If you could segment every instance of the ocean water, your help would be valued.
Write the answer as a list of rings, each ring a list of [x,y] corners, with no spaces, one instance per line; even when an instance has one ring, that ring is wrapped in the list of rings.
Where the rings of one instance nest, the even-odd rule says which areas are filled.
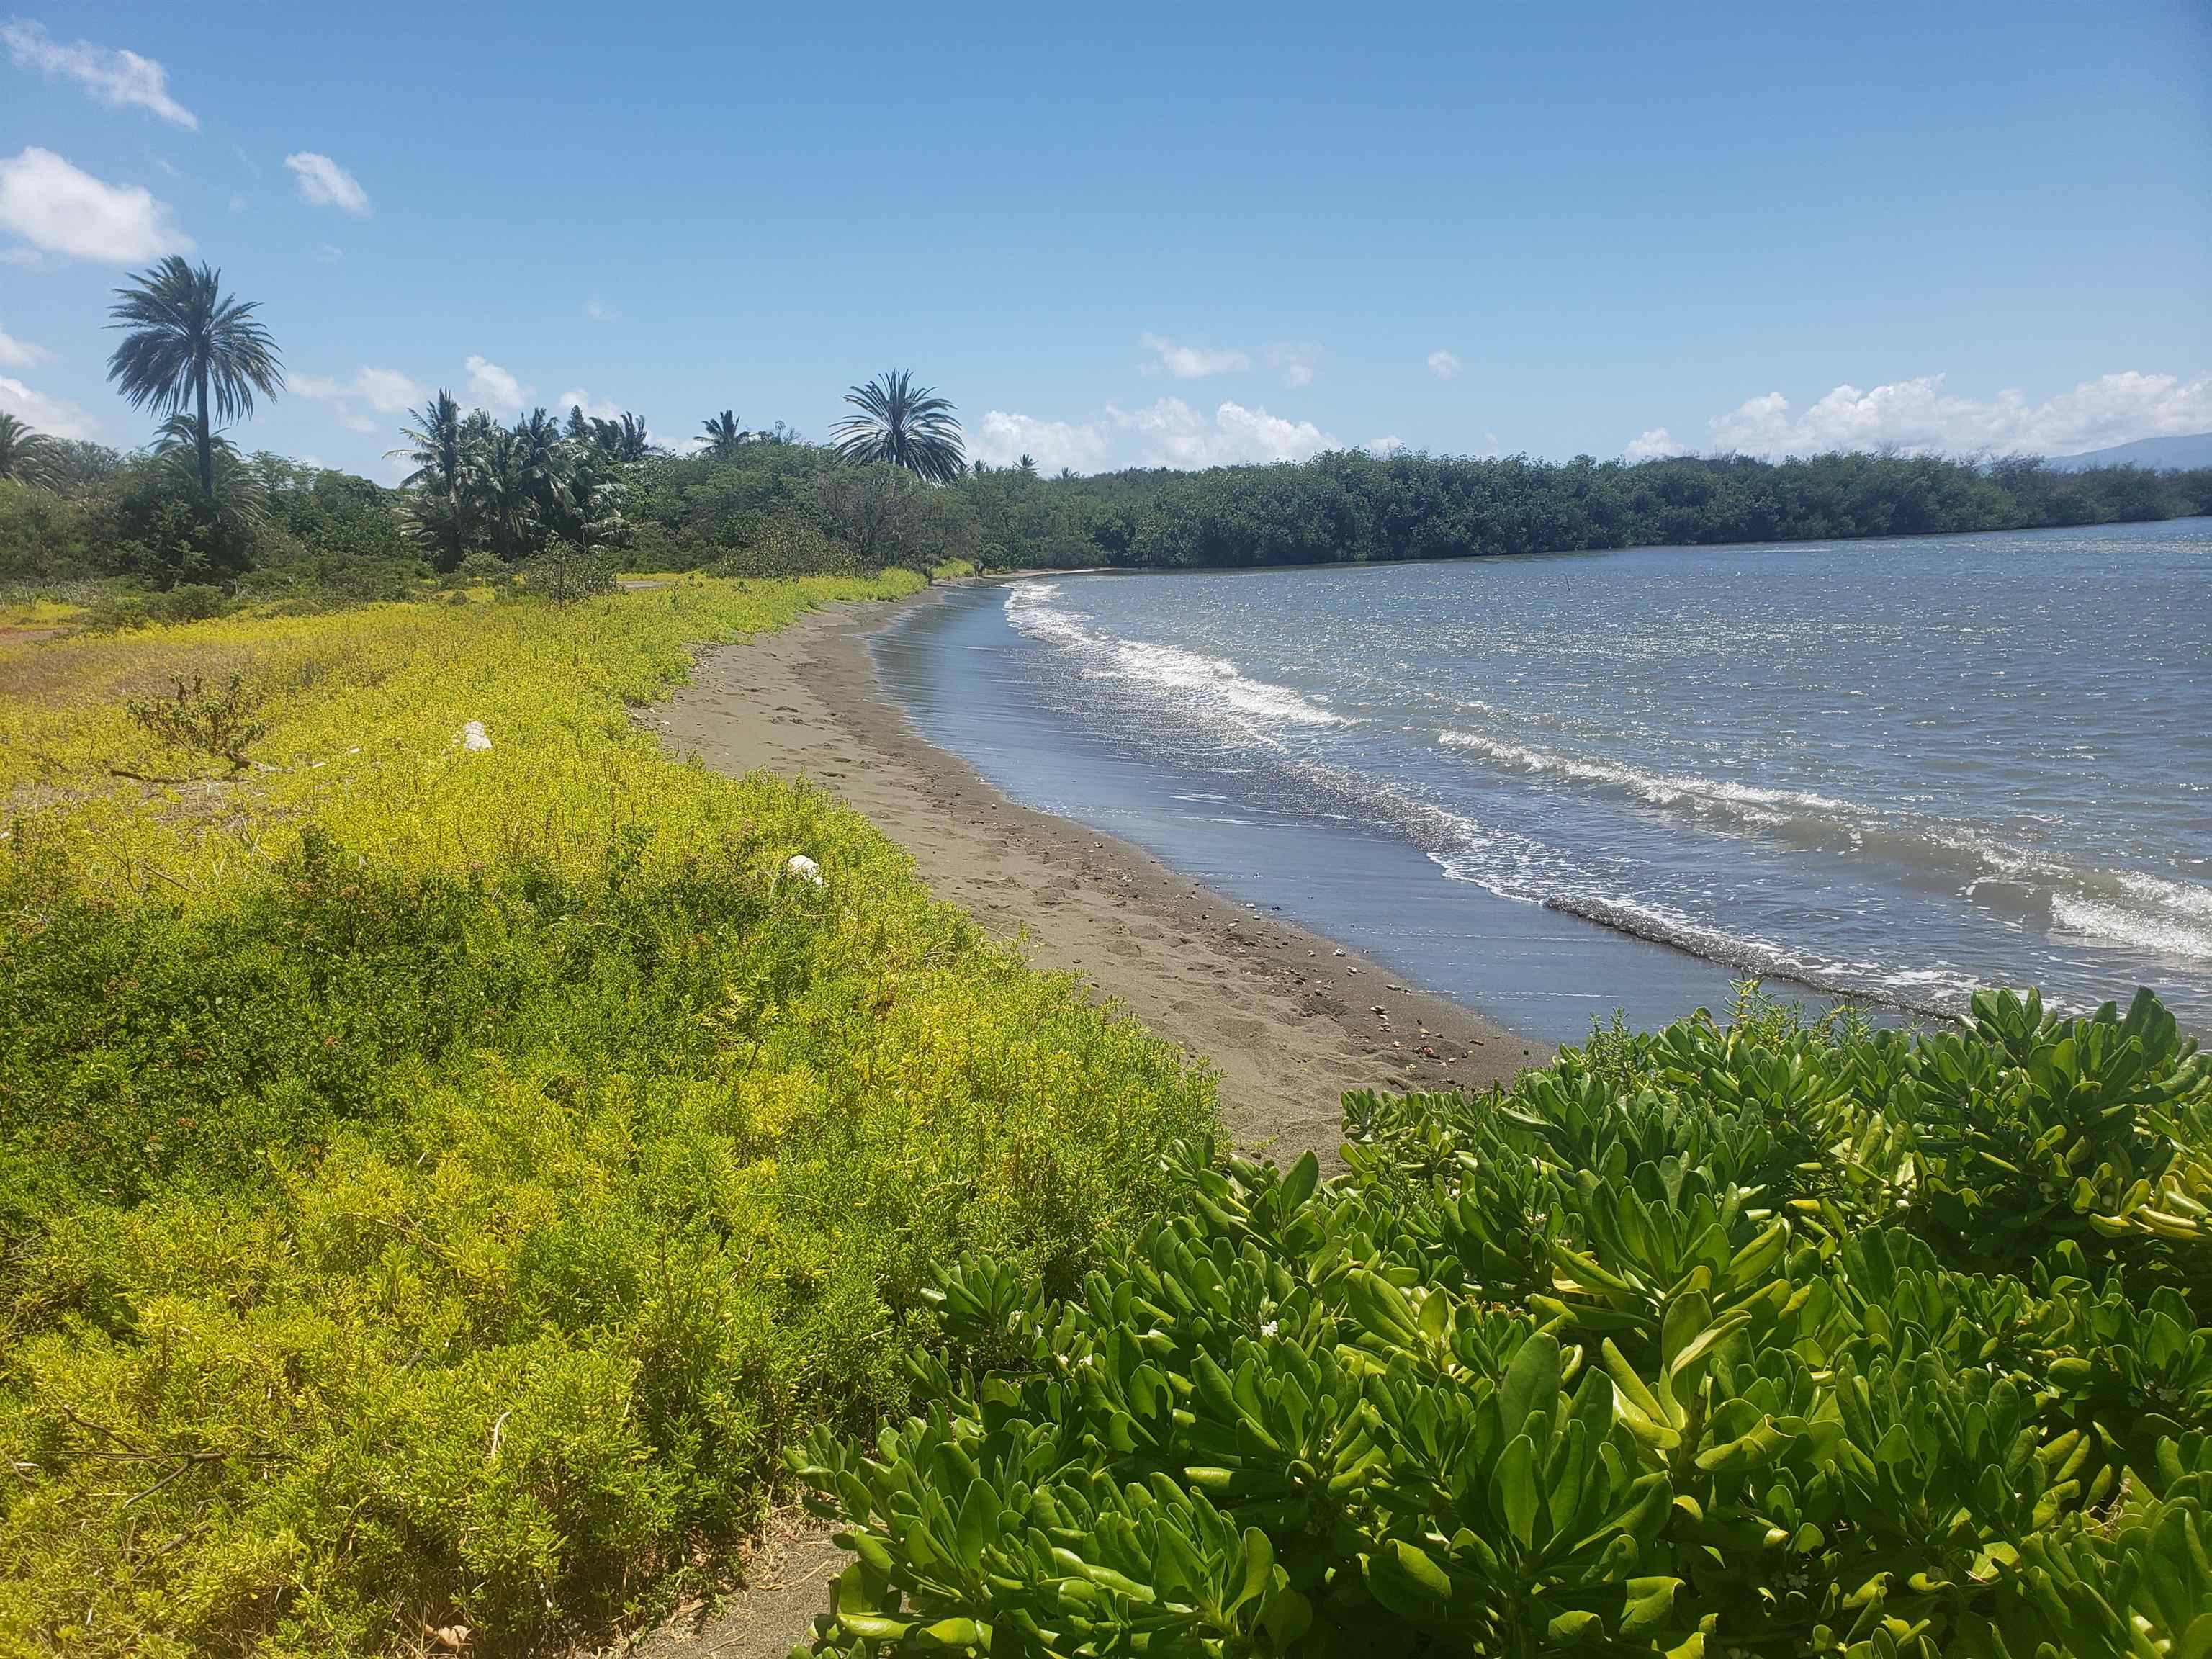
[[[969,588],[878,636],[878,671],[923,730],[1018,799],[1124,834],[1207,884],[1355,943],[1414,978],[1540,1037],[1571,1039],[1617,1008],[1646,1024],[1728,1001],[1730,981],[1758,974],[1775,990],[1935,1015],[1958,1012],[1978,985],[2035,983],[2062,1005],[2087,1006],[2151,985],[2193,1030],[2212,1032],[2212,520],[2159,525],[1933,538],[1617,552],[1300,570],[1079,575]]]

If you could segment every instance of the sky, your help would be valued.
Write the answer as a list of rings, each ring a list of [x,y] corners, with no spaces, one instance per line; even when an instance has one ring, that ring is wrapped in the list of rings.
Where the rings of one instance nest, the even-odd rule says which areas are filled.
[[[1557,458],[1892,447],[1909,451],[2068,453],[2212,426],[2212,5],[2203,0],[1885,5],[967,8],[786,7],[57,5],[0,20],[0,407],[47,431],[132,447],[153,430],[106,383],[106,311],[118,283],[170,252],[214,263],[275,333],[290,381],[240,441],[391,480],[404,412],[440,386],[504,416],[533,405],[635,410],[672,444],[721,408],[825,437],[849,385],[904,367],[955,402],[973,454],[1059,469],[1297,459],[1334,446]]]

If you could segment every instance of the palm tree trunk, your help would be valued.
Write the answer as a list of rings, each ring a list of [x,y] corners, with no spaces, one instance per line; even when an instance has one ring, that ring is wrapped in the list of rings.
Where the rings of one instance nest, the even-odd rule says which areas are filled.
[[[197,444],[199,474],[204,500],[212,504],[214,490],[211,436],[210,427],[207,367],[202,362],[196,375],[197,410]]]

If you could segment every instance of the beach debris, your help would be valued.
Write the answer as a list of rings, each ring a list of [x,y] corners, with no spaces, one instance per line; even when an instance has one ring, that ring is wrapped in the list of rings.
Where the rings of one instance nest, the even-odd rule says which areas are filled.
[[[460,1652],[467,1647],[471,1633],[471,1627],[465,1624],[458,1623],[436,1628],[431,1632],[430,1645],[435,1650],[445,1652]]]
[[[1336,948],[1332,954],[1336,957],[1344,957],[1347,953],[1343,948]]]
[[[827,885],[816,860],[804,854],[794,854],[788,860],[786,867],[788,874],[817,886]]]
[[[1360,970],[1357,966],[1351,966],[1347,968],[1347,972],[1353,975],[1358,974]]]
[[[485,726],[481,721],[471,720],[465,724],[457,744],[465,752],[489,751],[493,745]]]

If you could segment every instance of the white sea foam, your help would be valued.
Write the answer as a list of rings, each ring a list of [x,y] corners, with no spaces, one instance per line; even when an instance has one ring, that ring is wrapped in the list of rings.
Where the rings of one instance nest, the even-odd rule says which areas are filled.
[[[1474,753],[1498,763],[1532,774],[1548,774],[1620,789],[1655,805],[1730,811],[1765,822],[1782,822],[1782,811],[1816,813],[1840,817],[1866,811],[1849,802],[1815,793],[1749,785],[1694,775],[1657,773],[1617,762],[1548,752],[1471,732],[1449,730],[1439,733],[1439,740],[1449,747]]]
[[[1577,855],[1528,836],[1439,805],[1401,786],[1309,763],[1298,769],[1318,783],[1360,799],[1382,813],[1413,840],[1448,879],[1474,884],[1498,896],[1536,904],[1674,948],[1753,976],[1785,979],[1815,989],[1874,999],[1923,1014],[1954,1015],[1963,1012],[1980,982],[1970,975],[1943,966],[1910,967],[1874,960],[1850,960],[1792,947],[1750,932],[1717,925],[1658,896],[1637,890],[1638,872],[1626,861],[1600,855]]]
[[[2212,962],[2212,928],[2193,924],[2172,913],[2105,902],[2076,894],[2059,893],[2052,896],[2051,912],[2054,927],[2094,945],[2115,945],[2170,957]]]
[[[1247,677],[1233,661],[1163,644],[1126,639],[1091,625],[1091,617],[1058,602],[1060,592],[1058,583],[1030,580],[1009,588],[1005,611],[1009,624],[1026,636],[1066,649],[1080,658],[1086,676],[1138,682],[1203,712],[1228,719],[1248,731],[1278,726],[1334,726],[1352,723],[1292,689]]]
[[[1454,730],[1438,733],[1441,743],[1509,769],[1607,788],[1651,805],[1723,817],[1761,830],[1825,832],[1845,838],[1853,850],[1888,857],[1916,868],[1948,868],[1967,875],[1960,896],[2043,921],[2083,943],[2189,958],[2212,958],[2212,887],[2130,870],[2085,868],[2054,855],[2008,843],[1979,829],[1908,811],[1869,807],[1826,794],[1656,771],[1606,759],[1547,751],[1474,732]]]

